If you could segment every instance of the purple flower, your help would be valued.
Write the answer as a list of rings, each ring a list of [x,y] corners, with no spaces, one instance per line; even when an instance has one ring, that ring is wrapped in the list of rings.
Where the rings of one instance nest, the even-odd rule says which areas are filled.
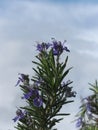
[[[91,112],[92,108],[91,104],[89,103],[87,103],[86,106],[87,111]]]
[[[12,119],[15,123],[16,121],[21,119],[24,118],[25,114],[26,113],[21,111],[23,110],[18,109],[16,112],[16,117]]]
[[[78,127],[82,126],[83,120],[82,122],[82,117],[79,117],[77,120],[76,127]]]
[[[39,96],[33,99],[34,106],[39,107],[41,107],[43,103],[42,98]]]
[[[45,45],[47,50],[51,45],[52,47],[52,44],[51,43],[46,43]]]
[[[64,45],[59,41],[55,41],[57,40],[53,39],[53,45],[52,50],[53,48],[53,54],[56,55],[60,55],[64,50],[68,52],[70,52],[70,51],[66,46],[62,46]]]
[[[32,92],[29,92],[25,94],[24,95],[22,98],[23,99],[28,99],[32,96]]]
[[[89,97],[85,97],[87,98],[83,98],[83,100],[85,103],[86,110],[87,112],[91,112],[92,110],[91,102]]]
[[[15,86],[18,86],[20,83],[25,81],[25,80],[29,81],[28,75],[23,74],[19,73],[18,76],[19,74],[18,80]]]
[[[53,50],[53,54],[55,55],[59,55],[59,51],[54,49]]]
[[[21,80],[19,78],[15,86],[18,86],[20,84]]]
[[[11,120],[15,121],[13,122],[15,122],[21,118],[18,116],[17,116]]]
[[[17,86],[21,83],[19,82],[22,82],[25,80],[23,78],[23,74],[17,74],[19,75],[18,80],[15,86]]]
[[[41,44],[37,44],[37,50],[42,51],[43,51],[43,48]]]
[[[38,42],[37,46],[37,50],[41,52],[46,50],[52,45],[50,43],[46,43],[42,42],[40,45]]]
[[[39,96],[39,93],[37,89],[31,89],[28,93],[24,94],[25,95],[21,98],[24,99],[28,99],[32,96]]]

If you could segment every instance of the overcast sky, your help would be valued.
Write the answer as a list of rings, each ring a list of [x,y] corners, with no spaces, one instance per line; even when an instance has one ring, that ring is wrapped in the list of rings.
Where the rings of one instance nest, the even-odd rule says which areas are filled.
[[[63,41],[67,39],[67,44],[70,50],[68,66],[74,66],[70,73],[68,78],[74,81],[73,84],[73,89],[77,92],[77,96],[74,103],[68,105],[63,107],[62,111],[71,112],[71,116],[65,118],[61,123],[57,125],[58,130],[76,130],[75,124],[70,122],[74,120],[74,115],[78,112],[80,103],[80,96],[84,97],[90,94],[88,82],[93,83],[98,77],[98,4],[97,0],[0,0],[0,130],[14,130],[15,123],[13,123],[12,119],[15,115],[16,108],[22,105],[21,97],[22,93],[19,87],[14,86],[17,80],[18,74],[19,72],[28,74],[33,75],[32,67],[32,63],[31,61],[35,59],[36,51],[35,44],[36,46],[36,41],[50,41],[52,36],[59,40]]]

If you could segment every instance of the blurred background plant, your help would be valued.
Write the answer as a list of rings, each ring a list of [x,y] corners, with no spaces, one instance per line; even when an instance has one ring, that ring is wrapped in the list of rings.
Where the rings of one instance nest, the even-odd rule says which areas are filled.
[[[76,121],[77,121],[76,126],[77,128],[78,126],[79,130],[98,130],[98,82],[96,79],[95,84],[90,84],[91,87],[89,88],[93,93],[93,94],[87,97],[82,99],[81,102],[82,105],[80,106],[80,110],[78,114],[76,116],[78,117]]]
[[[69,72],[72,68],[73,67],[67,68],[68,55],[64,55],[65,58],[63,63],[61,60],[61,57],[62,53],[66,52],[66,53],[71,51],[65,46],[65,40],[63,43],[53,38],[52,37],[52,41],[49,43],[41,42],[43,43],[37,43],[37,48],[38,54],[36,57],[36,61],[32,61],[36,66],[36,68],[33,68],[35,75],[31,77],[33,78],[30,80],[29,75],[23,74],[19,74],[19,78],[16,84],[17,87],[19,85],[23,93],[22,99],[26,100],[27,104],[27,106],[21,107],[16,111],[16,115],[13,119],[14,122],[17,122],[17,126],[15,128],[18,130],[57,130],[54,126],[61,121],[63,116],[69,115],[69,113],[61,113],[61,108],[66,104],[73,102],[72,98],[76,96],[76,92],[71,89],[74,87],[70,86],[72,83],[72,81],[68,80],[65,78]]]

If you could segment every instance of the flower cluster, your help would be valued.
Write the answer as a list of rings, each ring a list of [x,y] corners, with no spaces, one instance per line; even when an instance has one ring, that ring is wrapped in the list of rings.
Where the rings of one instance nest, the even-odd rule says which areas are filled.
[[[82,103],[83,103],[81,107],[82,107],[83,114],[81,115],[80,116],[77,120],[76,127],[83,127],[86,123],[87,122],[89,122],[87,121],[93,118],[92,110],[91,99],[90,101],[88,96],[87,98],[82,99]],[[86,116],[86,121],[85,120],[84,116]]]
[[[43,43],[39,44],[38,42],[37,46],[37,50],[41,52],[46,51],[50,46],[52,50],[54,55],[56,56],[62,54],[64,50],[65,51],[70,52],[70,50],[65,46],[64,45],[65,41],[62,43],[61,41],[57,41],[57,40],[53,38],[52,41],[52,43]]]
[[[42,42],[41,45],[39,42],[37,45],[37,50],[41,52],[45,51],[52,45],[50,43],[46,43]]]
[[[71,97],[76,97],[76,93],[77,92],[73,91],[72,90],[73,87],[71,87],[67,86],[73,82],[69,80],[65,83],[64,81],[60,86],[62,91],[62,89],[63,89],[65,93],[65,96],[70,98]]]
[[[25,88],[27,90],[25,94],[24,92],[22,99],[26,99],[29,100],[31,98],[34,104],[34,106],[39,107],[41,107],[43,103],[42,99],[37,88],[34,88],[34,86],[37,87],[38,85],[40,83],[37,82],[32,85],[27,84],[27,87],[26,85]],[[29,78],[28,75],[23,74],[19,74],[19,78],[17,82],[16,86],[20,84],[20,82],[26,82],[27,83],[28,82],[29,84],[28,80],[29,82]],[[36,84],[37,86],[35,86]],[[21,85],[21,87],[22,87],[22,86]]]
[[[19,74],[18,80],[15,86],[18,86],[21,82],[25,84],[26,82],[28,85],[29,81],[29,75],[24,75],[26,74],[19,73],[18,76]]]
[[[77,120],[76,127],[81,127],[83,124],[82,116],[81,118],[80,116]]]
[[[16,117],[12,119],[14,122],[18,121],[22,122],[23,121],[24,122],[25,120],[25,125],[27,125],[29,127],[33,125],[33,121],[31,115],[26,111],[24,110],[23,112],[21,109],[17,109],[16,113]]]
[[[68,52],[70,52],[70,50],[65,46],[60,42],[62,41],[56,41],[54,38],[52,48],[53,50],[53,54],[56,55],[60,55],[64,50]]]
[[[20,87],[21,87],[27,91],[23,94],[22,99],[30,100],[31,99],[35,107],[40,107],[44,104],[43,103],[42,99],[37,88],[40,83],[41,82],[37,82],[37,80],[33,85],[29,85],[29,76],[21,73],[17,74],[19,75],[18,80],[15,86],[16,86],[20,85]],[[15,122],[24,118],[25,118],[26,114],[27,114],[25,110],[24,112],[20,109],[19,108],[16,112],[16,116],[17,117],[13,118],[14,123]],[[19,84],[23,83],[23,87],[22,85]]]
[[[16,117],[12,119],[14,122],[15,122],[25,117],[26,113],[26,111],[23,112],[21,109],[18,109],[16,112]]]

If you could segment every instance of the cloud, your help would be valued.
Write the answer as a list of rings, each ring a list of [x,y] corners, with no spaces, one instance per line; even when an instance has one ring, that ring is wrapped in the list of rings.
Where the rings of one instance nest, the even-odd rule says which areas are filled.
[[[98,5],[94,3],[93,4],[77,3],[61,3],[43,2],[39,1],[35,2],[24,0],[14,0],[7,3],[2,3],[2,7],[0,9],[0,67],[0,93],[1,97],[0,102],[0,110],[2,114],[2,120],[0,124],[0,129],[3,130],[8,129],[13,129],[14,124],[13,124],[11,119],[15,116],[15,112],[16,106],[22,106],[21,99],[22,94],[19,88],[14,87],[17,80],[18,73],[20,72],[27,73],[31,75],[34,74],[32,70],[32,65],[31,61],[35,59],[36,52],[35,47],[36,44],[35,41],[40,41],[44,40],[47,41],[54,37],[62,41],[66,39],[68,41],[67,43],[71,51],[69,55],[69,62],[68,66],[72,66],[74,67],[70,73],[68,78],[74,81],[73,85],[78,94],[72,109],[70,104],[67,108],[72,114],[72,116],[66,117],[62,123],[57,125],[60,130],[69,129],[76,129],[72,126],[75,124],[69,125],[71,121],[72,121],[77,110],[79,105],[80,95],[85,96],[89,94],[88,89],[89,87],[88,82],[93,82],[98,76],[97,71],[98,62],[97,64],[98,50],[98,37],[97,39],[98,28],[97,23],[98,19],[97,14],[98,16]],[[66,105],[62,110],[65,110]],[[5,121],[8,122],[5,126]],[[5,115],[7,115],[6,117],[5,119]],[[62,129],[61,127],[62,124]]]

